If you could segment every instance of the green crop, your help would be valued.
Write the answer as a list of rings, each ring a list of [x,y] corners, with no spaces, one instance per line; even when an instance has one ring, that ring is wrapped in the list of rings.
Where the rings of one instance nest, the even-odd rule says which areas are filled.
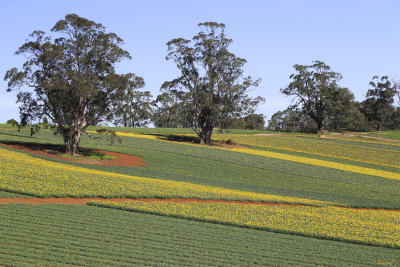
[[[197,266],[201,265],[212,266],[222,265],[253,266],[313,266],[317,265],[336,266],[364,266],[390,262],[394,265],[400,262],[400,255],[397,250],[302,237],[257,230],[178,219],[153,215],[78,205],[39,205],[35,206],[19,204],[0,205],[0,261],[1,265],[71,265],[102,266],[152,265]]]

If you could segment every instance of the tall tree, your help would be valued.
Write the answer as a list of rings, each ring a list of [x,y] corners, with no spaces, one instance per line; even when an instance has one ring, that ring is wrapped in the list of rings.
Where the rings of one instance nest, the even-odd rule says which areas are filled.
[[[331,111],[333,107],[339,103],[338,101],[344,101],[345,95],[351,95],[347,93],[343,94],[342,90],[349,91],[338,86],[338,82],[343,76],[339,73],[331,71],[331,68],[322,61],[313,61],[313,64],[309,66],[303,65],[294,65],[294,69],[298,72],[289,76],[292,80],[288,86],[281,89],[282,93],[289,96],[295,96],[295,104],[291,107],[298,108],[309,116],[317,123],[318,131],[323,131],[325,120]]]
[[[332,104],[329,109],[328,115],[326,119],[326,123],[327,127],[331,130],[366,130],[367,122],[365,116],[359,111],[360,103],[356,102],[353,94],[346,88],[338,88],[338,89],[333,96],[332,100]]]
[[[251,114],[243,118],[246,123],[246,129],[252,129],[250,130],[256,129],[261,130],[265,129],[265,116],[262,114]]]
[[[258,86],[259,80],[253,81],[251,77],[244,77],[242,68],[247,61],[236,56],[227,49],[233,41],[225,36],[225,25],[213,22],[206,22],[198,25],[202,30],[197,35],[192,38],[192,41],[180,38],[171,40],[167,44],[169,53],[165,59],[174,61],[181,74],[178,78],[163,84],[161,89],[173,95],[177,96],[179,100],[186,103],[187,111],[191,118],[190,124],[199,137],[202,143],[210,143],[213,129],[220,124],[221,121],[229,117],[236,117],[253,113],[256,106],[264,99],[260,97],[254,98],[248,97],[248,91],[253,88]]]
[[[117,125],[122,125],[125,127],[141,127],[145,126],[150,123],[153,113],[154,102],[152,99],[152,94],[148,91],[141,91],[135,90],[144,86],[144,82],[142,78],[138,77],[134,77],[125,91],[122,98],[116,104],[114,108],[115,115],[114,124]]]
[[[189,115],[187,111],[188,109],[187,104],[174,95],[165,92],[157,96],[156,102],[156,107],[155,111],[153,115],[153,122],[155,127],[168,128],[190,128],[191,126],[190,122],[191,120]]]
[[[387,122],[391,117],[395,111],[395,109],[393,105],[394,101],[394,97],[396,93],[396,86],[390,82],[388,76],[382,76],[380,79],[378,76],[374,76],[369,84],[373,88],[368,90],[366,96],[366,100],[362,103],[363,107],[363,112],[368,120],[374,122],[376,126],[376,130],[380,131],[383,124]]]
[[[134,73],[122,75],[116,73],[114,65],[124,59],[130,59],[129,53],[120,47],[124,41],[114,33],[105,33],[105,26],[70,13],[62,20],[58,21],[51,30],[58,38],[53,40],[42,31],[34,31],[30,36],[34,40],[24,43],[15,54],[25,54],[28,60],[24,63],[21,72],[15,67],[6,73],[5,78],[8,82],[8,91],[19,90],[17,102],[21,103],[20,110],[22,124],[32,120],[39,119],[45,116],[58,126],[58,131],[63,137],[67,153],[73,155],[78,153],[81,134],[91,125],[95,125],[105,120],[111,121],[113,108],[117,101],[124,96],[124,90],[131,85],[135,77]]]
[[[303,112],[292,108],[294,107],[290,107],[282,111],[279,111],[273,114],[268,122],[267,129],[275,131],[286,131],[291,132],[296,131],[307,132],[311,132],[315,130],[316,126],[315,121],[311,119],[308,115]]]

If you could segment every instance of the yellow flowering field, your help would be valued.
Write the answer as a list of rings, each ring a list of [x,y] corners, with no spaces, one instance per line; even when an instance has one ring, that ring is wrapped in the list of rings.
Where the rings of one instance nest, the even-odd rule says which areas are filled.
[[[396,180],[400,180],[400,174],[392,172],[363,167],[334,162],[298,156],[266,151],[251,149],[236,148],[228,150],[238,152],[249,154],[262,156],[279,159],[291,161],[306,164],[318,166],[346,171],[368,175],[376,176]]]
[[[313,140],[309,138],[307,139],[302,139],[294,137],[276,136],[239,135],[239,134],[232,135],[223,134],[212,136],[217,139],[222,140],[230,139],[238,143],[245,144],[254,145],[269,148],[273,148],[297,152],[307,153],[344,159],[375,164],[400,168],[400,152],[381,148],[366,147],[352,144],[344,144]]]
[[[340,136],[333,135],[329,135],[325,137],[325,138],[329,139],[347,141],[364,143],[377,144],[395,146],[400,146],[400,143],[396,143],[395,139],[394,141],[383,140],[371,138],[371,139],[366,137],[360,136],[361,138],[352,137]]]
[[[306,236],[365,244],[400,248],[400,211],[380,210],[359,210],[329,206],[325,207],[295,206],[279,205],[274,206],[266,205],[251,205],[216,203],[202,203],[192,202],[182,203],[160,202],[145,202],[137,201],[116,203],[101,201],[97,201],[90,204],[103,206],[170,216],[232,225],[285,233],[297,234]]]
[[[334,203],[306,199],[265,194],[242,191],[195,184],[190,183],[148,178],[126,175],[63,164],[33,157],[26,154],[0,148],[0,190],[23,193],[36,196],[43,197],[55,196],[60,197],[104,197],[108,198],[117,197],[146,198],[190,198],[213,199],[242,200],[272,202],[301,203],[312,205],[325,205]]]
[[[144,134],[129,133],[121,132],[116,132],[117,135],[122,136],[130,137],[141,138],[153,140],[159,140],[159,138],[158,137],[154,135]]]
[[[389,179],[400,180],[400,174],[398,173],[386,171],[363,167],[341,163],[298,156],[281,153],[259,150],[247,148],[236,148],[230,149],[215,147],[207,147],[213,149],[219,149],[255,155],[278,159],[290,161],[323,167],[356,173],[368,175],[376,176]],[[138,138],[143,138],[161,141],[172,142],[159,139],[155,136],[130,133],[122,133],[118,132],[117,134],[123,136]],[[182,145],[201,146],[201,145],[190,143],[174,142]],[[395,153],[395,151],[386,150],[386,151],[380,151],[380,156],[383,157],[387,156],[385,152],[389,151]],[[399,162],[400,162],[400,153],[398,153],[399,158],[395,158],[393,166]],[[254,137],[250,135],[246,135],[246,138],[250,140]],[[295,143],[296,139],[292,138],[289,142]],[[257,137],[261,137],[266,138],[265,136],[254,136]],[[242,136],[240,135],[231,135],[234,136]],[[297,150],[299,152],[305,152],[303,151]],[[296,150],[290,149],[294,152]],[[244,143],[244,141],[240,143]]]

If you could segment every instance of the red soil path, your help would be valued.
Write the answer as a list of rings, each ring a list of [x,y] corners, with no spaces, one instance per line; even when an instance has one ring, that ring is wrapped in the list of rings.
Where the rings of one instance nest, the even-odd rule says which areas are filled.
[[[91,159],[83,157],[77,157],[76,159],[64,156],[60,153],[56,151],[44,148],[38,147],[31,147],[27,145],[17,144],[6,144],[0,143],[1,146],[3,146],[21,150],[40,155],[61,160],[75,162],[92,165],[113,166],[124,166],[129,167],[133,166],[138,167],[142,167],[147,164],[139,157],[115,152],[101,150],[91,149],[91,151],[98,152],[108,155],[116,158],[103,160]]]

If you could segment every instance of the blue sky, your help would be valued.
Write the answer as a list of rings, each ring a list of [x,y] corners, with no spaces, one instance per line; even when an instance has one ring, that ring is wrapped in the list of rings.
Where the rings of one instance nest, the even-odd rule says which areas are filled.
[[[0,33],[2,37],[0,44],[0,124],[11,118],[19,119],[18,107],[15,103],[16,93],[6,93],[7,86],[3,78],[8,69],[21,66],[26,58],[14,55],[18,47],[23,44],[33,30],[42,30],[48,33],[56,22],[68,14],[73,13],[104,25],[107,31],[114,32],[126,41],[123,47],[132,55],[133,60],[120,63],[116,70],[121,73],[132,72],[144,78],[146,85],[145,89],[150,91],[156,96],[162,83],[177,77],[178,73],[173,63],[165,60],[167,49],[166,44],[169,40],[179,37],[190,39],[198,32],[197,23],[211,21],[224,23],[229,37],[233,39],[232,51],[238,56],[246,59],[245,74],[262,80],[260,86],[250,94],[254,96],[260,95],[266,98],[266,103],[257,111],[266,115],[267,121],[275,111],[286,109],[291,99],[280,93],[280,89],[289,83],[289,75],[293,73],[293,64],[309,65],[314,60],[321,60],[343,75],[341,85],[349,88],[354,94],[357,100],[362,101],[368,88],[368,84],[373,75],[388,75],[392,77],[400,77],[400,1],[392,0],[373,1],[349,0],[321,1],[293,0],[269,1],[246,0],[248,1],[221,0],[205,1],[163,0],[131,1],[116,0],[110,1],[89,0],[47,1],[42,0],[28,1],[1,0],[0,13]]]

